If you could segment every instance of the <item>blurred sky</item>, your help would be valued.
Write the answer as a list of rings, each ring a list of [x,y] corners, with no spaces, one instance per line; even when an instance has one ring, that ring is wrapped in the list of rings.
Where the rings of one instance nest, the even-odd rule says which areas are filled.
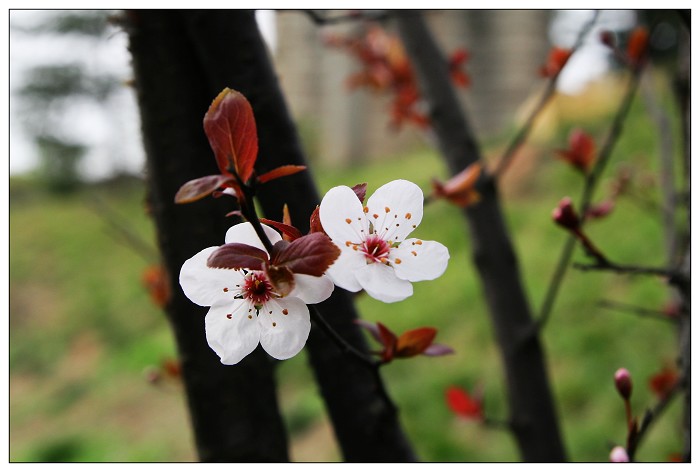
[[[95,41],[73,36],[66,36],[30,34],[14,30],[13,26],[25,27],[41,23],[48,17],[56,15],[56,11],[38,10],[12,10],[10,14],[10,47],[9,51],[10,77],[10,174],[26,172],[35,168],[39,162],[37,154],[23,127],[18,114],[18,100],[14,93],[25,81],[31,68],[40,65],[76,62],[84,65],[88,71],[113,73],[125,82],[131,78],[126,33],[115,27],[107,38]],[[65,117],[67,121],[66,135],[89,145],[89,153],[82,159],[80,170],[85,178],[92,180],[108,177],[117,172],[142,173],[144,156],[140,140],[140,128],[134,91],[125,85],[109,102],[99,106],[93,103],[77,103],[68,110]],[[634,13],[630,11],[609,10],[601,12],[598,25],[590,35],[585,47],[578,51],[560,77],[559,88],[563,93],[578,94],[588,81],[597,77],[606,70],[608,50],[597,41],[597,32],[603,29],[623,30],[630,27],[634,21]],[[565,47],[572,45],[582,24],[592,16],[592,10],[567,10],[558,12],[549,32],[551,43]],[[263,34],[272,48],[276,46],[275,20],[274,11],[263,10],[258,12],[258,19]]]

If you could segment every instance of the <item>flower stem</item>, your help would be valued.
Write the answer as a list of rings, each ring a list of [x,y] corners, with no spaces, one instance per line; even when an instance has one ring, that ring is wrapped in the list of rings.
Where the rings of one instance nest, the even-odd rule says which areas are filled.
[[[378,368],[381,364],[381,362],[373,359],[360,351],[349,343],[336,332],[320,313],[316,306],[309,306],[311,315],[313,319],[317,324],[338,346],[345,353],[350,355],[358,360],[362,363],[374,369]]]

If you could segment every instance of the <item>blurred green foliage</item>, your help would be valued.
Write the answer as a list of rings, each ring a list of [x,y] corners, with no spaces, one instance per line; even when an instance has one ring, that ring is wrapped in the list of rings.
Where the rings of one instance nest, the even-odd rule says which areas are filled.
[[[155,237],[144,207],[144,189],[141,181],[85,187],[59,201],[29,179],[12,178],[10,189],[10,461],[170,461],[195,460],[182,391],[176,382],[148,384],[143,370],[176,355],[167,322],[141,284],[142,272],[153,261],[131,248],[106,219],[121,214],[129,232],[150,243]],[[416,236],[442,242],[450,249],[451,261],[443,278],[414,284],[415,295],[404,302],[386,305],[361,295],[356,300],[365,319],[382,322],[397,332],[421,326],[438,327],[437,342],[450,345],[457,353],[448,357],[398,360],[383,369],[388,389],[400,410],[403,423],[422,461],[518,461],[517,449],[509,433],[458,420],[446,407],[443,393],[448,386],[483,387],[487,416],[506,420],[507,410],[500,358],[471,257],[465,223],[459,210],[441,201],[428,206]],[[573,461],[606,461],[611,445],[625,443],[624,407],[613,386],[613,372],[622,365],[630,370],[634,384],[632,404],[637,416],[656,401],[646,385],[649,377],[675,358],[677,336],[671,323],[603,309],[597,303],[604,298],[659,310],[669,298],[667,288],[660,279],[569,271],[543,338],[567,449]],[[554,158],[552,148],[563,147],[569,130],[565,124],[548,143],[528,147],[525,159],[532,159],[532,166],[504,189],[503,204],[534,313],[540,305],[566,235],[550,221],[550,213],[562,196],[578,197],[582,183],[581,175]],[[291,434],[293,460],[340,460],[304,353],[279,365],[280,402]],[[621,197],[614,212],[604,220],[591,222],[587,228],[593,240],[612,260],[622,263],[653,265],[663,264],[663,234],[657,214],[633,196]],[[434,151],[424,150],[343,170],[318,167],[313,170],[323,193],[333,186],[368,182],[368,196],[379,186],[398,177],[412,180],[429,193],[431,177],[446,178],[444,167]],[[641,104],[637,103],[595,199],[603,199],[617,167],[626,164],[636,169],[636,176],[656,175],[656,136]],[[662,461],[681,448],[680,405],[675,401],[641,446],[639,460]],[[659,187],[646,185],[643,198],[658,203]],[[577,249],[575,261],[586,261],[583,252]]]

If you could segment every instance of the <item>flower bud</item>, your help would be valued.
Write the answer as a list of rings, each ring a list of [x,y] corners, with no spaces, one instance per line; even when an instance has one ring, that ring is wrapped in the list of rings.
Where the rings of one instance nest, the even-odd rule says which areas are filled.
[[[612,31],[608,30],[605,30],[601,32],[599,37],[601,42],[605,45],[611,48],[615,48],[616,46],[616,39],[615,35]]]
[[[632,383],[630,374],[628,370],[624,368],[621,368],[616,371],[614,375],[615,385],[622,398],[626,400],[629,400],[632,390]]]
[[[568,197],[564,197],[559,203],[552,213],[552,217],[555,222],[561,226],[569,230],[578,230],[580,225],[580,220],[573,206],[571,199]]]
[[[616,446],[611,450],[609,458],[610,462],[616,463],[629,462],[629,457],[626,450],[621,446]]]

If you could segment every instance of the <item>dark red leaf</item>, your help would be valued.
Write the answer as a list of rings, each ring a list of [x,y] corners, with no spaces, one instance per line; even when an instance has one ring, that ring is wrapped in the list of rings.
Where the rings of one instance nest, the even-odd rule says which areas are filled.
[[[282,232],[286,240],[291,241],[295,240],[302,236],[301,231],[296,228],[296,227],[265,218],[260,218],[261,223],[263,223],[273,227]]]
[[[327,269],[337,258],[340,254],[340,250],[325,234],[319,233],[313,233],[297,239],[285,246],[277,243],[273,249],[272,265],[289,267],[290,270],[295,273],[317,276],[323,275]]]
[[[357,319],[353,321],[358,325],[367,330],[375,340],[381,344],[383,343],[378,326],[374,323],[361,319]]]
[[[193,202],[211,194],[223,185],[233,183],[231,176],[223,175],[211,175],[191,180],[182,185],[176,194],[174,199],[175,203],[180,204]]]
[[[266,270],[269,279],[275,289],[275,291],[279,296],[283,297],[289,294],[293,289],[295,285],[294,277],[292,272],[288,267],[280,266],[269,266]]]
[[[585,173],[588,171],[595,159],[595,143],[592,137],[584,131],[580,129],[575,129],[570,133],[569,140],[569,148],[564,150],[556,150],[557,154],[563,159],[578,169]]]
[[[251,177],[258,152],[258,141],[256,125],[251,105],[241,93],[226,87],[214,100],[210,106],[204,118],[204,129],[216,157],[217,163],[222,173],[230,173],[231,167],[235,170],[242,182],[246,182]]]
[[[382,361],[386,363],[390,362],[393,358],[396,351],[397,339],[398,339],[394,333],[381,323],[377,322],[377,326],[379,334],[380,341],[384,348],[382,352]]]
[[[437,333],[436,328],[424,327],[404,332],[397,340],[396,357],[412,357],[423,353],[432,343]]]
[[[262,184],[281,177],[292,175],[296,173],[300,172],[306,169],[306,166],[300,165],[283,165],[261,175],[257,177],[258,182]]]
[[[364,203],[365,197],[366,197],[367,183],[362,183],[356,185],[352,187],[352,189],[357,196],[361,203]]]
[[[268,254],[264,251],[258,248],[248,245],[239,243],[230,243],[222,246],[213,252],[209,257],[207,261],[207,266],[214,268],[263,270],[263,265],[268,261]]]

